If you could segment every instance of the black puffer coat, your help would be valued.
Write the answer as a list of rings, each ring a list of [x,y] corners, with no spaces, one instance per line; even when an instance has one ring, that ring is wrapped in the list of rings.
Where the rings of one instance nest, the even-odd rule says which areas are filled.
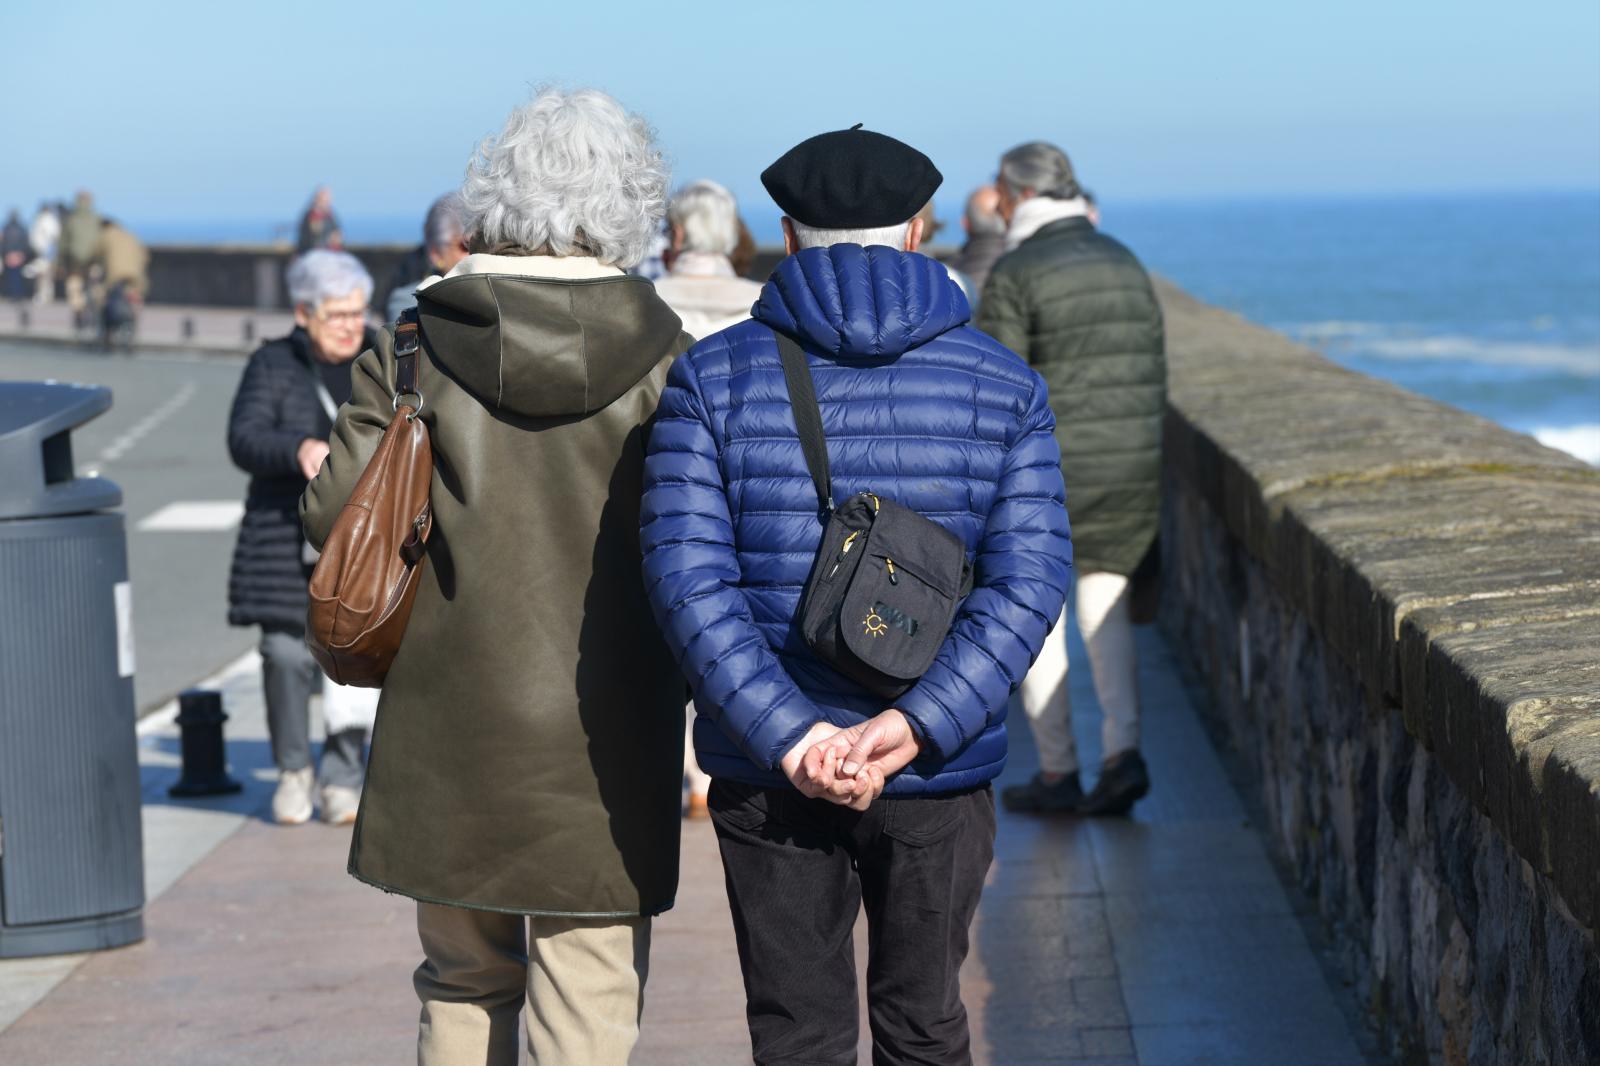
[[[1161,435],[1166,386],[1163,319],[1146,272],[1129,250],[1082,218],[1065,218],[1047,224],[996,263],[984,290],[976,326],[1025,358],[1046,381],[1055,416],[1074,545],[1074,567],[1078,573],[1132,574],[1153,541],[1158,526]]]
[[[297,505],[307,483],[300,470],[297,455],[301,442],[308,438],[328,440],[333,426],[316,391],[319,377],[336,405],[350,398],[351,363],[332,366],[313,359],[310,338],[300,327],[288,336],[267,342],[249,358],[233,402],[228,427],[228,447],[233,462],[251,476],[244,515],[232,563],[229,587],[229,623],[298,629],[305,624],[309,567],[303,560],[303,539]],[[362,348],[371,348],[375,338],[369,333]]]

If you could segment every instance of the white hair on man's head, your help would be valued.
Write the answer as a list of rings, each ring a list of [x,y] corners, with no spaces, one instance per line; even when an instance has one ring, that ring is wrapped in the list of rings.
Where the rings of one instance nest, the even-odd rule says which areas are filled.
[[[904,250],[911,221],[883,227],[860,229],[825,229],[808,226],[790,218],[799,248],[827,247],[836,244],[855,244],[864,246],[883,245],[899,250]]]
[[[358,259],[346,252],[322,249],[309,251],[298,257],[288,267],[286,280],[291,300],[296,307],[305,306],[315,311],[325,300],[342,298],[359,291],[364,302],[373,292],[373,279]]]
[[[683,230],[682,251],[707,253],[726,256],[731,254],[738,245],[739,230],[736,200],[726,188],[711,180],[699,180],[686,185],[673,196],[667,208],[667,221]]]
[[[504,245],[557,256],[590,255],[608,264],[629,268],[643,259],[663,216],[668,171],[651,129],[641,116],[626,111],[615,99],[597,90],[564,91],[547,87],[512,112],[501,132],[482,141],[467,168],[461,192],[475,235],[488,247]]]

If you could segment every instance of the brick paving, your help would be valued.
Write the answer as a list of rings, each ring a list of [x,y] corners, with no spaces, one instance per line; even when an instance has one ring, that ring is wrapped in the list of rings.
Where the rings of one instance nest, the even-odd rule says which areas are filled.
[[[1146,708],[1145,751],[1157,786],[1132,819],[1103,822],[1001,816],[997,850],[963,980],[978,1063],[1069,1063],[1109,1066],[1220,1063],[1342,1066],[1367,1062],[1292,908],[1195,717],[1159,635],[1140,635]],[[156,732],[147,743],[147,834],[151,848],[174,848],[208,830],[223,839],[180,874],[149,905],[144,943],[87,957],[0,1033],[0,1063],[57,1066],[92,1062],[361,1066],[411,1061],[416,1011],[408,974],[417,961],[410,902],[363,886],[343,874],[348,831],[314,825],[284,830],[261,820],[270,785],[249,663],[229,683],[230,753],[248,789],[236,803],[201,814],[164,805],[163,790],[172,773],[171,743]],[[738,969],[713,835],[705,822],[686,823],[680,905],[657,923],[642,1038],[635,1063],[710,1066],[750,1062]],[[1092,689],[1080,670],[1072,682],[1086,760],[1095,757]],[[1007,781],[1024,779],[1035,766],[1031,743],[1018,714]],[[19,985],[40,981],[38,964],[0,961],[0,1005]],[[179,832],[173,818],[226,821]]]

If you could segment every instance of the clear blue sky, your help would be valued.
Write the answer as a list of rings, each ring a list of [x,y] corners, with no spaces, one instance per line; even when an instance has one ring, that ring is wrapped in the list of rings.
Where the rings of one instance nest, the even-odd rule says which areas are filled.
[[[328,182],[347,217],[418,216],[431,197],[457,183],[471,147],[540,81],[601,87],[651,118],[674,164],[675,181],[710,175],[730,185],[755,216],[771,211],[755,175],[792,142],[861,121],[927,150],[948,178],[939,204],[952,209],[971,186],[992,174],[998,152],[1025,139],[1046,138],[1067,148],[1085,182],[1107,201],[1600,187],[1600,5],[1593,0],[1353,2],[1071,3],[1042,0],[960,3],[853,0],[640,3],[627,0],[393,3],[101,2],[5,0],[0,149],[0,208],[91,187],[106,212],[132,220],[293,218],[316,182]]]

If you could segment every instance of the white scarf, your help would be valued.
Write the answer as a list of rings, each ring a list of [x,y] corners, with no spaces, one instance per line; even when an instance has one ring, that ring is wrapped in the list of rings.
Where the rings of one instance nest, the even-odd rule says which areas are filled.
[[[1082,196],[1069,199],[1064,199],[1036,196],[1020,203],[1015,210],[1005,235],[1005,249],[1009,251],[1016,248],[1040,229],[1053,222],[1068,218],[1088,217],[1088,203]]]

